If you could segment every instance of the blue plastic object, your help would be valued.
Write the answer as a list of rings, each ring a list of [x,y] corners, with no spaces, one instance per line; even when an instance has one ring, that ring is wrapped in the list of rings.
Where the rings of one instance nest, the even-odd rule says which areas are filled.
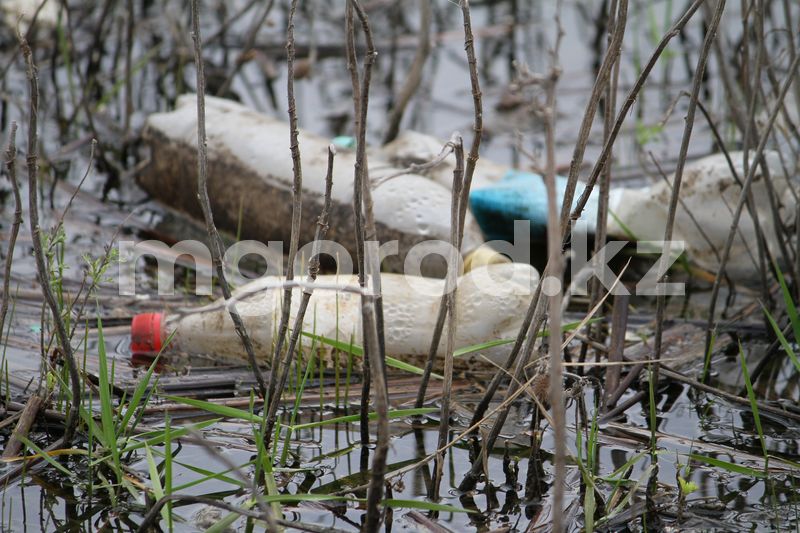
[[[509,170],[501,180],[491,186],[473,190],[470,194],[470,207],[487,240],[502,240],[513,242],[513,229],[515,220],[528,220],[531,228],[531,238],[537,240],[546,238],[548,207],[546,188],[542,175],[515,170]],[[597,210],[596,195],[594,190],[583,212],[581,219],[587,221],[590,232],[594,228]],[[566,188],[567,178],[560,176],[556,176],[556,196],[560,208]],[[573,206],[586,188],[582,183],[578,183],[574,199]]]

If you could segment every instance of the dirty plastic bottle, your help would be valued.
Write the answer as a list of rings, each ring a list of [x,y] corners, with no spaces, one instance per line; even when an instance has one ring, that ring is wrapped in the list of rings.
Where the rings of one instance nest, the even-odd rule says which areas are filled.
[[[530,265],[518,263],[502,263],[480,266],[459,277],[456,296],[457,330],[455,340],[456,349],[497,339],[512,338],[516,336],[539,279],[538,272]],[[131,350],[134,355],[154,354],[162,349],[169,336],[173,335],[169,350],[242,358],[244,354],[223,299],[209,305],[172,314],[150,313],[135,315],[131,328]],[[396,274],[381,274],[386,352],[389,356],[424,355],[428,352],[445,280]],[[332,287],[358,287],[356,276],[320,275],[317,280],[303,323],[304,332],[361,345],[361,297],[358,293],[332,289]],[[281,312],[281,277],[266,276],[240,287],[234,294],[237,310],[242,316],[258,357],[264,359],[270,356]],[[508,345],[480,352],[494,361],[502,363],[510,349]],[[293,289],[290,326],[299,306],[302,288]],[[309,348],[311,338],[303,338],[303,347]],[[440,348],[444,349],[445,333]]]
[[[722,253],[728,235],[741,188],[736,181],[724,156],[717,154],[701,159],[685,167],[680,194],[681,200],[676,213],[673,241],[683,241],[688,260],[703,269],[715,273],[719,267],[717,255]],[[513,220],[530,220],[532,236],[545,237],[548,209],[545,183],[540,175],[511,170],[498,182],[472,190],[470,197],[470,206],[487,238],[508,240],[512,238]],[[644,241],[659,241],[663,239],[673,187],[662,179],[650,186],[637,188],[620,187],[610,190],[607,232],[611,239]],[[755,224],[746,209],[742,214],[727,266],[727,274],[736,281],[751,281],[756,279],[758,267],[753,258],[757,257]],[[751,188],[757,213],[768,246],[774,257],[779,257],[778,233],[770,206],[769,192],[759,166]],[[796,208],[796,198],[784,174],[777,152],[766,152],[764,156],[769,168],[781,220],[784,225],[792,223]],[[597,214],[598,191],[595,187],[580,220],[588,233],[594,233]],[[739,178],[745,180],[742,151],[730,154]],[[563,198],[567,178],[556,178],[557,198]],[[585,188],[579,182],[575,196],[575,204]]]
[[[235,232],[240,229],[243,239],[289,242],[291,236],[292,190],[294,177],[288,123],[224,99],[207,97],[205,110],[208,142],[208,189],[211,207],[219,227]],[[397,175],[372,190],[377,237],[382,243],[397,240],[398,252],[385,258],[383,269],[402,273],[406,255],[416,245],[424,241],[449,239],[451,195],[450,187],[392,166],[379,151],[369,150],[368,164],[370,177]],[[136,178],[145,191],[173,207],[202,219],[196,188],[197,115],[195,95],[181,95],[174,111],[153,114],[148,117],[142,137],[151,148],[151,162]],[[329,140],[302,129],[298,134],[303,172],[303,209],[300,236],[301,245],[313,241],[316,229],[316,218],[323,209]],[[331,225],[326,238],[343,247],[352,257],[356,257],[355,225],[353,211],[353,184],[356,155],[353,150],[342,149],[335,156],[331,200]],[[470,213],[465,217],[462,252],[468,253],[482,245],[481,232]],[[444,277],[446,266],[435,255],[423,265],[423,275]]]

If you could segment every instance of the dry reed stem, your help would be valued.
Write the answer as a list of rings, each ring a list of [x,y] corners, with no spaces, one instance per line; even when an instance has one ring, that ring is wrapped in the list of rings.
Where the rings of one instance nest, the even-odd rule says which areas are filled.
[[[32,51],[26,39],[18,31],[18,38],[26,65],[30,93],[27,155],[26,159],[27,165],[29,195],[29,222],[38,278],[44,298],[52,314],[61,351],[66,363],[70,379],[71,397],[70,408],[65,422],[63,441],[65,445],[71,444],[78,424],[81,399],[81,380],[62,313],[51,287],[50,273],[42,245],[42,233],[39,221],[38,202],[38,111],[39,91],[37,74]]]
[[[473,137],[469,153],[466,159],[463,181],[462,192],[464,199],[459,205],[458,234],[458,249],[463,238],[463,234],[469,194],[476,164],[478,160],[483,131],[483,117],[482,96],[478,74],[471,20],[469,0],[460,0],[464,30],[464,40],[470,78],[471,91],[473,99]],[[433,360],[435,356],[433,341],[426,362],[415,405],[419,408],[423,403],[433,366]],[[440,304],[439,313],[437,317],[436,328],[440,336],[446,315],[446,307]],[[434,341],[438,347],[437,333],[434,333]]]
[[[197,173],[198,199],[203,213],[214,265],[223,295],[226,300],[231,299],[231,290],[226,278],[222,261],[223,255],[223,244],[214,222],[209,200],[207,185],[207,141],[205,123],[205,82],[202,52],[202,41],[200,30],[198,0],[191,0],[192,24],[192,37],[194,45],[194,55],[196,70],[197,96],[197,116],[198,124],[197,128],[198,150]],[[235,303],[231,302],[228,309],[237,334],[246,352],[248,360],[258,384],[261,396],[266,397],[267,386],[258,364],[252,342],[247,332],[243,321],[237,311]]]
[[[438,440],[438,449],[447,444],[450,427],[450,397],[453,379],[455,340],[457,325],[457,315],[456,298],[460,243],[459,236],[460,228],[459,224],[460,206],[466,199],[462,197],[462,192],[464,173],[464,152],[462,139],[457,137],[455,143],[456,166],[453,173],[451,211],[451,226],[450,230],[451,254],[448,261],[448,267],[445,285],[444,301],[440,303],[440,310],[445,308],[448,319],[448,327],[446,339],[444,358],[444,369],[440,410],[440,420]],[[434,463],[434,476],[429,496],[434,500],[438,500],[443,471],[444,455],[438,455]]]
[[[354,104],[356,131],[356,161],[354,167],[354,193],[353,204],[359,265],[359,284],[365,288],[368,275],[372,291],[370,295],[362,294],[361,300],[364,353],[363,359],[364,363],[363,388],[368,394],[362,394],[360,426],[362,445],[366,445],[369,439],[368,414],[370,380],[374,386],[375,410],[377,418],[377,439],[371,465],[370,481],[367,493],[366,516],[362,530],[368,532],[376,531],[380,526],[383,516],[380,506],[384,491],[384,482],[389,440],[388,413],[388,393],[386,380],[385,349],[380,279],[380,267],[371,193],[369,183],[366,148],[366,135],[369,94],[373,65],[377,55],[368,18],[358,0],[348,0],[347,23],[348,33],[346,37],[348,66],[353,84]],[[353,30],[353,14],[358,18],[365,40],[367,49],[365,55],[361,80],[358,84]]]
[[[709,307],[705,348],[706,352],[711,345],[712,332],[714,328],[716,306],[723,274],[730,256],[732,246],[743,208],[749,194],[759,160],[763,157],[763,153],[769,138],[769,134],[780,110],[780,104],[785,98],[797,72],[800,64],[800,55],[796,55],[788,70],[787,75],[775,105],[769,115],[769,119],[753,156],[753,162],[745,178],[733,216],[729,233],[726,240],[722,255],[722,260],[713,285]]]
[[[565,526],[562,513],[566,478],[566,415],[564,401],[562,356],[561,343],[562,304],[564,260],[561,243],[562,231],[567,227],[560,227],[556,187],[555,132],[556,96],[557,84],[561,74],[561,68],[558,62],[559,47],[564,33],[557,10],[556,18],[557,34],[555,47],[551,52],[551,68],[546,87],[546,102],[544,112],[546,156],[546,165],[545,182],[548,204],[548,271],[551,279],[558,283],[558,288],[549,295],[549,364],[550,368],[549,383],[549,397],[552,413],[555,444],[552,511],[552,529],[557,533],[563,531]],[[545,283],[548,279],[543,279],[540,283]]]
[[[663,241],[664,245],[660,259],[658,274],[658,283],[662,283],[667,275],[674,225],[675,218],[680,197],[680,193],[685,165],[694,124],[700,90],[703,82],[703,76],[711,49],[716,36],[720,21],[726,4],[726,0],[718,0],[698,58],[693,80],[686,117],[686,122],[683,134],[674,177]],[[665,309],[665,294],[657,294],[657,311],[654,343],[655,359],[660,360],[662,352],[663,324]],[[660,366],[657,362],[654,366],[652,376],[653,382],[652,386],[657,389],[659,380],[659,370]],[[655,450],[655,436],[650,446]]]
[[[5,320],[7,313],[10,295],[10,288],[11,272],[15,247],[17,238],[22,221],[22,203],[17,174],[16,158],[17,154],[16,144],[17,122],[11,122],[10,133],[8,147],[6,151],[6,165],[14,199],[15,210],[8,240],[8,246],[5,261],[2,300],[0,304],[0,338],[3,335]]]
[[[323,207],[317,222],[317,227],[308,268],[307,284],[303,289],[302,297],[299,308],[295,315],[289,344],[286,350],[283,362],[272,372],[276,376],[280,367],[280,374],[274,391],[269,398],[268,412],[266,418],[266,428],[264,433],[265,447],[269,449],[278,410],[291,368],[299,338],[302,332],[304,319],[314,288],[313,284],[316,280],[320,267],[320,262],[319,258],[321,243],[326,237],[329,226],[329,218],[333,180],[333,169],[335,153],[335,148],[331,145],[328,150],[328,154]]]
[[[612,174],[611,169],[612,155],[604,168],[600,181],[600,192],[598,200],[594,251],[595,255],[599,255],[606,243],[610,187]],[[620,67],[618,49],[615,55],[609,80],[605,87],[603,115],[603,138],[605,142],[610,136],[615,111]],[[617,35],[624,32],[624,27],[617,31],[618,24],[627,25],[627,0],[622,0],[618,5],[616,0],[612,0],[609,7],[608,17],[608,40],[607,49],[612,50],[615,45]],[[591,281],[589,308],[593,307],[600,298],[601,285],[598,279],[594,278]],[[598,324],[587,331],[589,339],[602,340],[603,324]],[[579,361],[584,361],[588,345],[584,343],[581,348]],[[595,361],[600,360],[600,352],[596,351]]]
[[[299,236],[302,213],[302,166],[298,139],[299,135],[297,120],[296,102],[294,92],[294,64],[295,54],[294,21],[298,0],[292,0],[288,17],[286,50],[287,54],[287,95],[290,132],[290,148],[292,160],[293,179],[292,190],[292,211],[290,243],[285,279],[290,282],[294,277],[294,268],[299,242]],[[277,332],[275,347],[271,363],[271,371],[267,398],[271,403],[274,396],[281,397],[282,391],[276,389],[278,377],[281,373],[280,364],[280,358],[288,327],[292,296],[292,290],[288,288],[284,290],[281,315]]]

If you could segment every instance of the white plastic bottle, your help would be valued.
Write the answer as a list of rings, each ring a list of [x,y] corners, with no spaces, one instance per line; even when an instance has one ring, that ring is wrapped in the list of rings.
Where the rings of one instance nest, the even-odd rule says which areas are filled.
[[[456,349],[496,339],[509,338],[516,336],[539,279],[538,272],[530,265],[518,263],[502,263],[478,267],[459,278],[456,299],[457,316]],[[244,352],[222,299],[212,304],[174,314],[148,313],[135,316],[131,328],[131,349],[134,354],[151,354],[160,350],[169,336],[173,335],[169,350],[244,358]],[[390,356],[423,355],[428,353],[445,280],[396,274],[381,274],[386,352]],[[358,293],[330,289],[334,286],[358,287],[356,276],[323,275],[318,277],[303,323],[303,331],[317,335],[361,345],[361,320],[360,297]],[[240,287],[234,295],[237,310],[242,316],[258,357],[265,359],[270,356],[281,311],[281,277],[265,277]],[[510,348],[506,344],[481,353],[496,362],[503,362]],[[293,293],[290,326],[293,322],[301,297],[302,288],[295,288]],[[312,341],[306,338],[302,345],[307,348]],[[440,348],[444,349],[444,334]]]

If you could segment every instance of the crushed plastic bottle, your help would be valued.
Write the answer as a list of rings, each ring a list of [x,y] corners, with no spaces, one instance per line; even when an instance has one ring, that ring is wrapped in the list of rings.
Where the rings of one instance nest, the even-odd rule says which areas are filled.
[[[673,241],[683,241],[688,259],[702,269],[715,273],[720,266],[716,254],[721,254],[727,239],[741,188],[737,183],[724,156],[717,154],[698,160],[685,168],[681,189],[681,201],[676,212]],[[541,175],[509,170],[501,181],[472,191],[470,198],[471,208],[487,238],[511,240],[514,220],[530,220],[532,235],[544,237],[547,223],[546,189]],[[609,216],[607,228],[609,238],[622,240],[657,241],[663,240],[672,189],[671,185],[662,180],[648,187],[634,188],[621,187],[611,189],[609,197]],[[726,271],[733,280],[753,281],[759,269],[753,257],[757,257],[755,225],[746,208],[741,217]],[[778,233],[771,209],[768,189],[759,166],[751,188],[757,213],[768,246],[774,257],[779,257]],[[764,156],[770,171],[782,224],[793,224],[796,208],[796,200],[791,185],[785,178],[777,153],[767,151]],[[588,233],[593,233],[596,226],[598,191],[595,187],[580,219]],[[731,157],[740,180],[745,178],[742,152],[733,152]],[[559,176],[556,181],[558,197],[562,199],[567,179]],[[578,183],[575,203],[584,190],[584,184]]]
[[[518,263],[499,263],[475,268],[459,278],[456,299],[457,329],[455,339],[456,348],[463,348],[493,340],[515,337],[539,280],[538,272],[529,265]],[[135,316],[131,328],[131,350],[134,355],[151,355],[160,351],[169,337],[173,334],[169,350],[242,358],[244,354],[223,299],[209,305],[174,314],[146,313]],[[381,274],[386,354],[395,356],[428,354],[445,280],[396,274]],[[361,294],[332,289],[332,287],[358,287],[356,276],[323,275],[318,277],[303,323],[303,332],[315,335],[361,345]],[[281,277],[266,276],[240,287],[233,296],[258,356],[265,361],[270,356],[281,311]],[[481,354],[498,363],[503,362],[511,347],[505,345],[482,350]],[[300,303],[302,288],[293,288],[291,325]],[[308,348],[311,339],[304,339],[303,346]],[[439,349],[444,349],[445,333]]]
[[[293,172],[288,124],[228,100],[206,97],[206,121],[208,145],[208,186],[211,205],[218,226],[236,232],[242,220],[241,234],[244,239],[255,239],[261,242],[283,241],[287,250],[291,229]],[[385,270],[402,273],[406,255],[413,246],[425,240],[449,240],[451,193],[449,188],[423,176],[407,173],[393,166],[377,151],[371,151],[368,160],[370,175],[398,175],[374,188],[372,194],[378,239],[383,243],[398,240],[398,254],[387,256],[382,265]],[[143,136],[151,148],[151,163],[138,177],[139,183],[149,194],[200,219],[202,215],[196,192],[196,167],[197,123],[195,94],[179,96],[175,111],[149,115]],[[299,141],[303,172],[301,245],[313,240],[318,216],[323,204],[329,140],[305,131],[299,131]],[[353,150],[342,150],[335,156],[330,227],[326,238],[344,247],[352,258],[356,257],[355,227],[352,204],[355,155]],[[481,233],[472,215],[468,214],[465,223],[462,251],[467,254],[482,243]],[[422,266],[424,275],[443,277],[446,270],[445,262],[434,256]]]

